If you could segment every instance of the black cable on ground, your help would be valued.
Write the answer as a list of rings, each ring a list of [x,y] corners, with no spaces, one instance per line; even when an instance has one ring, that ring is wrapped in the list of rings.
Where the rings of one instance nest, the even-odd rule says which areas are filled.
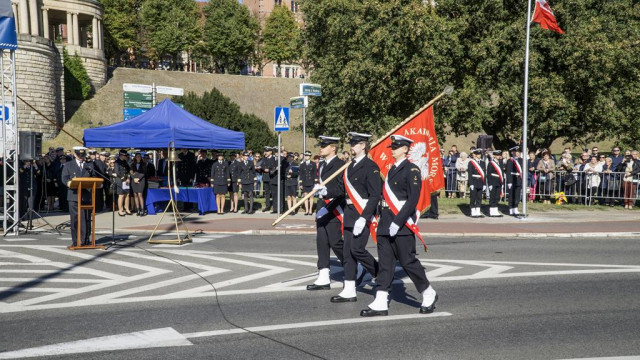
[[[166,259],[182,267],[192,273],[196,275],[211,286],[214,291],[216,304],[221,314],[224,321],[235,328],[240,329],[254,335],[290,348],[299,351],[317,359],[328,360],[328,359],[295,346],[259,333],[250,330],[242,326],[236,324],[230,320],[228,318],[224,312],[218,296],[218,292],[214,284],[200,274],[189,267],[183,264],[179,261],[164,255],[156,253],[148,249],[139,246],[133,243],[132,246],[155,256]],[[230,252],[218,249],[223,252]]]

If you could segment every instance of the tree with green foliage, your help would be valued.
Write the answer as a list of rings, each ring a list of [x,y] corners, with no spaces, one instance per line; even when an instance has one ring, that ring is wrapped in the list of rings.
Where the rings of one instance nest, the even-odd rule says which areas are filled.
[[[275,133],[269,129],[268,125],[258,117],[252,114],[245,114],[241,112],[239,106],[226,97],[215,88],[209,92],[205,92],[201,97],[193,93],[189,93],[182,97],[178,97],[175,102],[184,104],[184,108],[191,113],[211,123],[231,130],[244,132],[246,148],[256,150],[264,147],[273,145],[277,140]]]
[[[136,49],[140,49],[140,36],[139,32],[140,26],[139,10],[143,0],[99,0],[104,9],[103,22],[104,20],[104,31],[105,53],[106,57],[113,60],[118,64],[121,56],[126,53],[129,48]]]
[[[629,145],[639,145],[640,121],[636,115],[640,104],[640,99],[637,95],[640,84],[640,52],[637,40],[640,36],[640,4],[629,1],[604,2],[575,0],[555,0],[551,5],[565,34],[561,35],[533,24],[531,28],[528,133],[532,148],[547,147],[556,139],[562,137],[577,145],[613,138]],[[523,91],[526,2],[512,0],[499,2],[487,0],[440,0],[437,7],[438,14],[453,23],[464,50],[456,60],[457,67],[453,80],[457,88],[456,105],[451,108],[449,121],[455,132],[460,133],[482,130],[487,133],[497,135],[499,144],[510,140],[518,142],[522,133]]]
[[[201,27],[198,21],[199,17],[197,4],[192,0],[144,0],[141,10],[141,18],[144,31],[145,43],[149,48],[150,52],[147,54],[152,58],[163,60],[169,56],[176,64],[182,51],[187,51],[196,45],[202,36]]]
[[[204,10],[206,17],[204,32],[204,36],[207,48],[219,70],[225,73],[238,72],[242,68],[242,63],[248,61],[252,56],[260,27],[256,18],[251,15],[247,7],[240,4],[235,0],[211,0]]]
[[[296,60],[299,54],[299,43],[300,29],[296,21],[293,13],[285,6],[275,6],[269,17],[266,19],[265,26],[262,36],[264,43],[264,52],[266,57],[277,64],[277,72],[276,76],[280,77],[281,64],[285,62],[292,62]]]
[[[65,93],[65,100],[84,100],[89,98],[92,90],[89,77],[86,69],[84,66],[83,61],[77,53],[72,56],[69,55],[66,46],[63,50],[64,77]]]
[[[454,72],[453,56],[460,51],[458,41],[449,24],[438,17],[433,7],[422,5],[420,1],[400,0],[351,0],[319,1],[304,0],[301,4],[305,22],[306,55],[313,66],[312,82],[321,84],[323,88],[322,97],[313,97],[310,101],[308,124],[310,131],[316,135],[322,134],[343,135],[349,131],[359,131],[382,135],[435,96],[447,85]],[[438,131],[444,131],[444,123],[437,121]]]

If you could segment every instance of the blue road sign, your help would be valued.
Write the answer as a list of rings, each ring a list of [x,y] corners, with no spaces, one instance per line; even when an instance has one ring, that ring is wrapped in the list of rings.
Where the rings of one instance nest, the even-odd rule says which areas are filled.
[[[289,131],[289,107],[275,107],[274,116],[274,130],[279,132],[280,131]]]
[[[138,109],[124,108],[123,110],[124,120],[128,120],[138,116],[148,111],[148,109]]]

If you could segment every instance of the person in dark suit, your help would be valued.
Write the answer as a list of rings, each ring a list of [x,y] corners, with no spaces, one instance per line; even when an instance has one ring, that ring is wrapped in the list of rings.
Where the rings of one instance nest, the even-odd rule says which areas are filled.
[[[331,298],[331,302],[352,302],[357,300],[356,288],[358,276],[358,262],[375,278],[378,274],[378,263],[375,259],[366,249],[371,229],[375,221],[374,217],[382,194],[382,187],[379,166],[367,156],[370,134],[348,132],[351,155],[353,159],[350,164],[344,172],[344,184],[346,192],[346,206],[344,212],[344,270],[345,274],[343,292]]]
[[[131,188],[133,193],[136,209],[136,216],[144,216],[148,213],[145,207],[144,195],[144,191],[146,187],[147,177],[146,178],[147,171],[146,166],[142,160],[142,156],[140,152],[136,152],[134,156],[133,162],[131,164],[131,180],[132,178]]]
[[[198,154],[196,165],[196,182],[201,186],[207,186],[211,183],[209,177],[211,173],[211,166],[213,161],[207,157],[207,153],[206,150],[200,150]]]
[[[164,177],[168,175],[169,173],[169,168],[168,170],[169,163],[167,159],[166,160],[165,151],[161,149],[157,165],[157,170],[156,172],[158,177]]]
[[[273,207],[271,212],[272,214],[284,212],[285,186],[286,174],[286,170],[288,167],[288,162],[286,158],[286,153],[284,157],[281,152],[279,160],[276,154],[269,163],[270,183],[272,196],[274,200],[272,203]],[[280,196],[278,199],[278,185],[280,182]],[[281,171],[278,173],[278,164],[280,164]]]
[[[299,167],[299,175],[298,179],[302,193],[303,197],[312,191],[313,187],[317,182],[317,169],[315,161],[311,161],[311,151],[305,151],[304,155],[304,159],[301,163]],[[305,215],[313,215],[313,198],[311,197],[306,201],[304,203]]]
[[[298,189],[298,185],[299,167],[297,163],[294,158],[294,154],[288,153],[287,156],[288,167],[284,170],[286,171],[285,190],[284,188],[287,204],[287,209],[292,208],[297,201]],[[293,214],[297,214],[297,209],[296,209]]]
[[[75,178],[90,177],[94,177],[94,171],[93,164],[85,162],[86,154],[86,148],[78,146],[73,148],[74,154],[74,159],[64,164],[62,172],[62,180],[68,189],[67,195],[70,218],[70,226],[72,241],[72,246],[77,246],[77,228],[78,216],[81,216],[81,228],[80,232],[82,245],[89,245],[91,240],[91,212],[87,210],[82,210],[79,214],[78,207],[78,198],[77,189],[70,187],[71,181]],[[82,204],[91,204],[91,189],[83,189],[81,195],[81,200]]]
[[[217,211],[218,215],[224,214],[224,207],[226,198],[226,194],[231,181],[228,166],[228,164],[224,158],[224,154],[220,152],[217,155],[217,160],[212,165],[211,170],[210,181],[212,184],[214,189],[214,193],[216,197]]]
[[[115,163],[114,174],[112,174],[116,184],[116,193],[118,196],[118,216],[132,215],[128,208],[125,208],[125,198],[129,196],[130,186],[130,166],[126,159],[128,154],[127,150],[123,149],[119,151],[118,158]]]
[[[108,156],[103,151],[99,154],[95,153],[95,150],[93,150],[94,154],[92,155],[89,151],[90,157],[94,156],[93,160],[94,170],[99,174],[98,177],[103,178],[107,178],[106,171],[107,165],[105,161]],[[103,186],[96,190],[96,212],[100,212],[104,210],[105,206],[105,193],[107,193],[109,184],[108,181],[103,182]],[[106,203],[108,208],[110,205],[110,203]]]
[[[320,136],[320,154],[324,159],[319,168],[319,182],[314,187],[320,197],[316,207],[316,240],[318,259],[317,265],[319,272],[318,277],[314,283],[307,286],[307,290],[330,290],[330,251],[332,250],[342,265],[344,260],[343,254],[342,221],[345,204],[345,197],[344,182],[342,176],[337,176],[322,186],[321,183],[344,165],[345,163],[337,157],[337,145],[340,139],[339,137]]]
[[[230,213],[237,213],[238,198],[238,194],[241,182],[239,177],[240,171],[240,161],[241,156],[237,156],[237,153],[232,153],[230,158],[229,165],[230,185],[228,190],[230,197]]]
[[[255,167],[253,161],[249,160],[249,152],[242,152],[242,160],[240,164],[240,170],[241,190],[243,195],[244,205],[244,209],[243,213],[253,214],[254,212],[253,208],[254,202],[254,184],[257,179],[256,176]]]
[[[58,159],[58,165],[54,165],[54,169],[59,187],[58,185],[59,210],[64,212],[68,212],[67,189],[66,184],[62,180],[62,172],[64,165],[67,161],[66,155],[60,155]]]
[[[490,208],[489,217],[502,217],[498,209],[498,205],[502,192],[504,181],[504,174],[501,167],[500,158],[502,153],[501,150],[496,150],[491,153],[493,155],[489,161],[487,168],[487,184],[489,188],[489,198]]]
[[[519,156],[519,146],[517,146],[509,149],[512,155],[512,156],[507,163],[506,170],[506,175],[507,187],[509,191],[509,201],[510,215],[516,216],[516,217],[520,215],[518,211],[518,206],[521,199],[522,183],[522,160]]]
[[[468,167],[469,181],[471,217],[475,218],[484,217],[481,212],[482,194],[485,188],[485,171],[486,167],[484,161],[481,160],[482,153],[482,149],[475,149],[472,153]]]
[[[178,156],[181,161],[177,163],[177,175],[178,181],[180,186],[187,187],[192,186],[195,178],[196,168],[196,159],[194,154],[186,149],[182,149]]]
[[[361,311],[360,315],[366,317],[382,315],[388,315],[388,294],[391,289],[395,271],[395,265],[397,260],[422,296],[422,301],[419,313],[433,313],[438,296],[427,279],[424,268],[416,257],[416,231],[419,235],[419,230],[415,224],[417,220],[417,205],[419,200],[422,183],[421,172],[418,166],[408,161],[406,157],[413,140],[399,135],[391,135],[391,145],[392,153],[395,163],[390,169],[385,180],[381,215],[377,233],[377,245],[380,267],[376,281],[377,285],[375,300],[366,309]]]
[[[263,191],[263,195],[265,199],[265,206],[262,212],[270,211],[272,204],[272,200],[273,196],[271,192],[270,179],[270,175],[269,170],[272,159],[272,148],[268,146],[264,146],[264,157],[259,161],[257,165],[257,169],[262,175]]]

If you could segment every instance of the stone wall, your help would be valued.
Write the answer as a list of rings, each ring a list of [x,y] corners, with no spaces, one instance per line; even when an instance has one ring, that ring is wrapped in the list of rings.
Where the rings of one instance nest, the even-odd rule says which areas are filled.
[[[16,53],[16,74],[17,94],[49,119],[63,126],[64,113],[63,78],[62,55],[58,51],[51,40],[41,37],[24,34],[18,34],[18,49]],[[57,127],[30,108],[22,101],[18,100],[17,107],[18,126],[20,131],[34,131],[43,133],[43,140],[53,139],[57,134]]]

